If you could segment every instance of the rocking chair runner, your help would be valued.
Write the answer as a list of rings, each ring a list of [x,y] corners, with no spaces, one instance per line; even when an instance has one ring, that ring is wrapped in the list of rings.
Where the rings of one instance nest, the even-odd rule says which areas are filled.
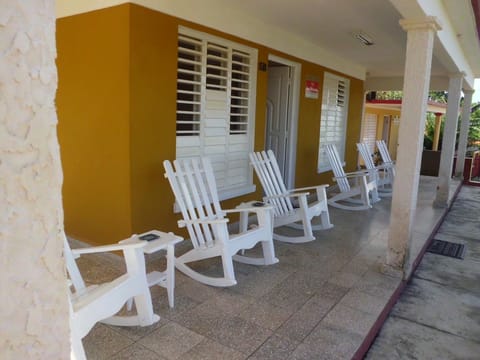
[[[374,203],[380,200],[377,190],[377,184],[375,178],[371,173],[364,171],[345,173],[337,150],[334,144],[325,145],[325,149],[334,175],[334,179],[337,183],[340,193],[337,194],[328,199],[328,204],[335,207],[346,210],[365,210],[372,207],[371,203]],[[351,185],[349,179],[354,179],[355,183]]]
[[[389,164],[384,164],[376,166],[373,161],[372,155],[366,143],[357,143],[357,148],[363,160],[367,170],[374,176],[377,182],[378,188],[379,196],[390,197],[392,196],[392,192],[394,177],[394,173],[393,166]]]
[[[274,228],[286,225],[287,226],[303,230],[304,235],[297,237],[284,236],[274,232],[272,237],[276,240],[293,243],[300,243],[315,240],[312,231],[332,228],[333,226],[330,222],[325,188],[329,185],[323,185],[287,190],[282,178],[274,153],[270,150],[250,154],[250,159],[254,169],[262,185],[265,194],[264,201],[274,207]],[[316,190],[316,200],[308,204],[307,197],[309,194],[307,190]],[[319,216],[322,224],[314,225],[311,222],[313,218]],[[297,198],[299,207],[295,208],[292,202],[292,198]]]
[[[168,179],[183,217],[178,223],[179,227],[186,227],[194,248],[174,260],[177,269],[196,280],[208,285],[225,287],[235,285],[236,282],[232,260],[255,265],[269,265],[279,262],[274,253],[272,234],[271,207],[257,207],[241,208],[230,210],[222,210],[219,202],[214,174],[210,162],[207,158],[174,160],[174,169],[168,160],[164,161],[165,175]],[[229,219],[224,215],[235,212],[255,212],[258,219],[258,227],[236,234],[230,234],[227,225]],[[224,275],[222,278],[207,276],[196,271],[187,263],[221,256]],[[255,258],[237,254],[241,250],[250,249],[261,241],[263,252],[263,257]]]
[[[146,277],[144,257],[142,249],[146,242],[138,242],[134,244],[123,245],[119,244],[75,249],[71,249],[65,238],[64,243],[64,255],[71,284],[75,291],[70,293],[70,320],[72,349],[71,354],[72,359],[81,360],[86,359],[82,343],[82,338],[87,335],[93,326],[98,322],[119,326],[150,326],[161,318],[153,313],[151,297]],[[86,286],[74,259],[83,254],[88,254],[123,250],[127,271],[128,272],[110,282],[98,285]],[[129,316],[114,316],[130,298],[133,298],[136,306],[137,315]]]

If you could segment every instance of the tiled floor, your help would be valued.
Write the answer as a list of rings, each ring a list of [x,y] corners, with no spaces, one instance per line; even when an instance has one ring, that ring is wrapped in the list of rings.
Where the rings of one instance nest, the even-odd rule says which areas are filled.
[[[238,285],[228,288],[213,288],[194,281],[176,271],[175,308],[169,309],[165,289],[158,287],[151,288],[155,312],[161,316],[160,322],[150,327],[140,328],[121,328],[99,324],[83,339],[88,359],[346,359],[351,358],[362,342],[402,279],[381,272],[384,260],[388,230],[390,200],[384,199],[368,211],[350,212],[330,208],[333,229],[316,232],[317,240],[309,243],[295,245],[275,242],[275,250],[280,262],[275,265],[260,267],[235,263]],[[422,178],[419,200],[418,223],[413,230],[419,250],[442,215],[442,210],[433,210],[431,204],[435,188],[435,178]],[[86,271],[86,278],[92,280],[111,277],[123,271],[119,259],[112,255],[106,259],[93,256],[79,259],[80,268]],[[197,265],[210,274],[220,273],[221,269],[219,262],[207,261]],[[156,254],[147,259],[148,269],[163,268],[165,260]],[[188,245],[186,241],[177,247],[177,254],[181,254]],[[170,231],[175,229],[159,229]]]

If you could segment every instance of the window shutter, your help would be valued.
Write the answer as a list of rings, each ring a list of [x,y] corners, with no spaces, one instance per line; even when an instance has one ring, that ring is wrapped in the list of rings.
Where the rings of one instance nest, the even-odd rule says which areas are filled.
[[[377,115],[368,113],[365,115],[365,119],[363,131],[362,142],[366,143],[372,155],[375,149],[377,128]]]
[[[323,172],[331,169],[328,159],[323,147],[328,144],[335,144],[342,161],[344,161],[345,149],[345,143],[347,123],[349,92],[349,80],[329,73],[325,73],[324,77],[322,103],[320,122],[319,148],[318,161],[318,173]]]
[[[178,59],[177,82],[177,113],[176,128],[177,135],[184,136],[198,136],[200,131],[201,102],[202,84],[202,67],[203,47],[202,40],[182,35],[179,35],[178,44]]]
[[[253,174],[248,162],[248,153],[253,150],[254,105],[257,50],[204,33],[180,27],[178,41],[177,121],[177,133],[176,158],[200,156],[208,156],[211,160],[221,198],[226,198],[253,191]]]

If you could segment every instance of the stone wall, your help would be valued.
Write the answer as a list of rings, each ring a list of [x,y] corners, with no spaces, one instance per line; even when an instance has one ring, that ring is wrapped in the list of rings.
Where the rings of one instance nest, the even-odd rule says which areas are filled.
[[[0,359],[69,359],[69,328],[65,270],[62,256],[63,244],[63,216],[61,196],[62,175],[56,129],[55,96],[57,85],[54,0],[13,0],[0,2],[0,250],[0,292],[1,296],[0,317]]]

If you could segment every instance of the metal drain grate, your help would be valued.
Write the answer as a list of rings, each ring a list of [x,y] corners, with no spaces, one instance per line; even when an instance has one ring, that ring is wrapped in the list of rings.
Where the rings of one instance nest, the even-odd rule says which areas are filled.
[[[454,258],[463,259],[465,254],[466,248],[464,244],[454,243],[442,240],[433,239],[426,252],[437,254]]]

